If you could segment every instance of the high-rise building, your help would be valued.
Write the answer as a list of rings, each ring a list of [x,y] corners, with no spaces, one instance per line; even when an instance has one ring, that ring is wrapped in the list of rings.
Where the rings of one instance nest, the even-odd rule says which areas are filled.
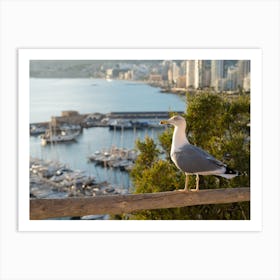
[[[191,88],[189,87],[195,88],[195,60],[187,60],[186,65],[186,88]]]
[[[180,64],[180,71],[179,75],[181,76],[186,75],[186,61],[182,61]]]
[[[247,76],[244,77],[243,82],[243,88],[246,92],[250,91],[250,73],[248,73]]]
[[[217,91],[221,91],[223,90],[222,86],[224,85],[224,83],[220,81],[224,78],[224,61],[222,60],[212,60],[211,63],[211,87],[212,87]]]
[[[174,61],[172,64],[173,81],[176,82],[177,78],[178,78],[180,73],[180,69],[176,63]]]
[[[202,82],[202,69],[201,65],[202,66],[201,62],[203,61],[199,60],[195,60],[194,63],[194,88],[196,89],[200,87]]]
[[[240,60],[237,62],[238,74],[238,85],[243,88],[244,81],[245,77],[247,77],[249,75],[250,71],[250,60]]]
[[[211,74],[206,60],[188,60],[186,64],[186,88],[191,87],[195,88],[196,89],[200,88],[209,87],[210,85],[210,74]]]
[[[238,68],[233,66],[232,66],[227,69],[227,79],[226,88],[224,89],[232,91],[237,89],[238,83]]]
[[[170,67],[171,62],[169,61],[163,61],[162,64],[162,76],[163,80],[169,80],[168,74]]]
[[[196,89],[199,88],[209,87],[210,85],[210,73],[208,68],[207,67],[207,61],[205,60],[195,60],[195,68],[194,66],[195,75],[194,73],[195,77],[194,80],[195,86],[194,86]]]
[[[172,62],[169,67],[168,72],[168,82],[171,83],[176,83],[177,78],[179,77],[180,69],[176,63],[177,62]]]
[[[209,67],[205,66],[205,68],[203,78],[203,88],[206,87],[210,87],[211,83],[211,69]]]
[[[185,88],[186,82],[186,75],[182,75],[178,76],[176,83],[176,87],[179,88]]]

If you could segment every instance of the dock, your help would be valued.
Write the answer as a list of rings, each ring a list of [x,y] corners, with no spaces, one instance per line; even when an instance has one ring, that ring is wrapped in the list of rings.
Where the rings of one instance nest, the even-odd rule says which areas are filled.
[[[175,111],[171,112],[165,111],[152,111],[118,112],[100,113],[96,112],[96,113],[81,114],[76,111],[63,111],[60,116],[53,116],[50,121],[48,121],[37,123],[30,123],[30,135],[36,135],[45,133],[45,131],[51,127],[54,128],[58,128],[62,126],[69,126],[78,125],[82,128],[99,127],[107,127],[111,129],[115,125],[117,129],[122,128],[128,129],[137,127],[138,128],[154,128],[158,127],[155,125],[157,120],[165,119],[169,118],[171,113],[174,114],[182,114],[185,112],[179,111]],[[127,125],[129,121],[131,125]],[[151,119],[151,122],[147,121]]]
[[[179,111],[172,112],[162,111],[143,111],[141,112],[113,112],[106,114],[107,117],[113,119],[165,119],[170,117],[170,113],[182,114],[185,112]]]

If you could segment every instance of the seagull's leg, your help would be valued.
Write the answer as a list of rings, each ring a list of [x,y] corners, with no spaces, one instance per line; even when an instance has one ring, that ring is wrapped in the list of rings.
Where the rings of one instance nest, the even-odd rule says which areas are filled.
[[[190,175],[186,174],[185,186],[184,191],[188,192],[186,191],[188,191],[188,186],[189,176]]]
[[[199,174],[196,174],[196,188],[192,191],[198,191],[199,189]]]

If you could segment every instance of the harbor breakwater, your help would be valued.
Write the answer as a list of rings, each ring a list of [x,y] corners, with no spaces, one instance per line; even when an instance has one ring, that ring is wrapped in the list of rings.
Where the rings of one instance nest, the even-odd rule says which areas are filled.
[[[81,114],[76,111],[62,111],[61,116],[53,116],[50,121],[34,123],[30,123],[30,135],[34,135],[43,134],[47,129],[51,127],[53,128],[67,125],[72,126],[80,126],[80,128],[99,127],[108,127],[112,129],[117,128],[115,129],[142,128],[159,127],[159,120],[169,118],[171,112],[163,111],[155,111],[147,112],[143,111],[139,112],[112,112],[105,114],[99,113],[95,113]],[[182,114],[185,112],[179,111],[178,111],[172,113]]]

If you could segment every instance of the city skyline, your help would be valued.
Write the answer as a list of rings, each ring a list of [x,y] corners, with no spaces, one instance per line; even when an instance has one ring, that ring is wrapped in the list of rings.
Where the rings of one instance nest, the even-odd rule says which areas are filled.
[[[250,92],[250,60],[107,60],[83,60],[78,61],[66,60],[46,60],[44,61],[34,60],[30,62],[30,77],[51,78],[84,78],[89,77],[93,78],[114,79],[137,81],[144,81],[166,88],[193,90],[210,89],[217,92],[242,90],[246,92]]]

